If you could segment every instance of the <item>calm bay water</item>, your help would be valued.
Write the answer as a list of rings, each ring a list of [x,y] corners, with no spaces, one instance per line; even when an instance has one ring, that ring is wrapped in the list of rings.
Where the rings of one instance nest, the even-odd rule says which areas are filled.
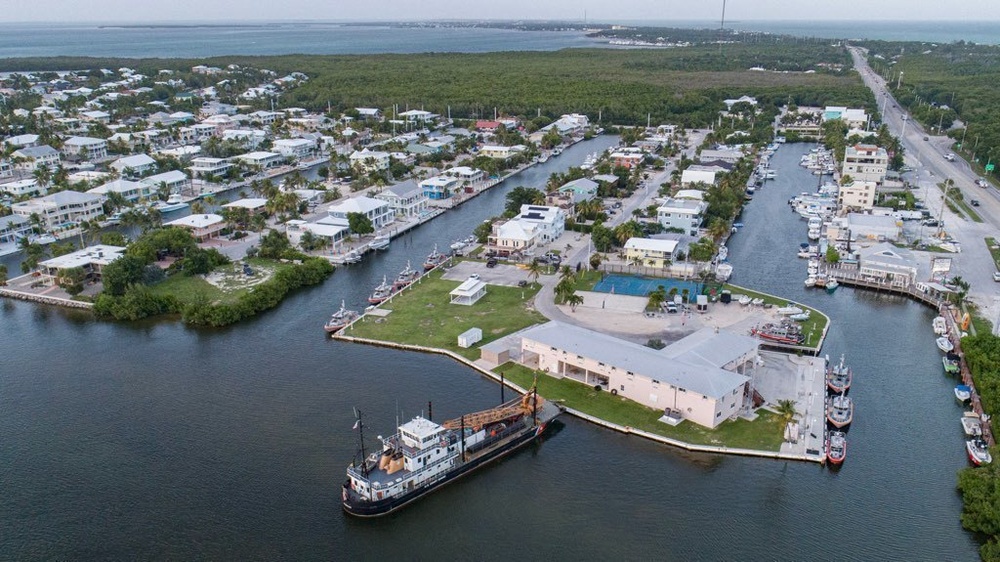
[[[73,23],[0,23],[0,58],[61,56],[156,57],[179,58],[238,55],[323,54],[351,54],[449,52],[544,51],[576,47],[598,47],[607,45],[606,41],[591,39],[576,31],[526,31],[484,28],[415,28],[384,25],[345,25],[331,22],[193,23],[166,25]],[[988,44],[1000,43],[998,22],[828,21],[751,21],[727,21],[727,28],[807,37],[876,39],[936,42],[970,41]],[[631,25],[716,29],[719,22],[704,20],[625,21]]]
[[[954,489],[956,471],[965,464],[958,408],[942,370],[930,328],[931,312],[914,303],[841,288],[833,295],[803,290],[804,263],[793,255],[805,232],[804,223],[785,206],[786,199],[814,184],[814,178],[796,165],[804,145],[784,146],[773,160],[780,178],[761,189],[744,214],[745,226],[730,243],[736,282],[818,306],[835,321],[825,351],[835,357],[844,351],[854,369],[857,410],[847,462],[839,472],[816,465],[687,453],[608,431],[566,416],[548,439],[380,521],[358,521],[342,515],[338,489],[356,444],[351,407],[363,409],[370,437],[393,430],[397,413],[411,417],[433,400],[436,419],[496,404],[499,387],[446,358],[334,342],[319,328],[342,298],[357,307],[383,274],[394,275],[410,260],[420,262],[435,243],[445,246],[503,207],[504,192],[517,185],[541,186],[550,173],[583,161],[586,155],[616,142],[606,136],[581,144],[392,243],[388,252],[336,272],[324,285],[299,292],[255,321],[220,330],[197,330],[169,321],[123,324],[95,322],[87,314],[0,300],[0,489],[0,559],[429,559],[648,559],[671,560],[844,559],[973,560],[977,545],[959,526],[960,501]]]

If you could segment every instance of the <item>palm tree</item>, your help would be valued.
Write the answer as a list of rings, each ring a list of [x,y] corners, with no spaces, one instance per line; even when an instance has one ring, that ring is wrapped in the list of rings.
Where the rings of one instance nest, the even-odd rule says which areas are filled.
[[[783,432],[787,434],[789,426],[794,419],[798,414],[795,401],[790,399],[778,400],[776,411],[784,422],[784,427]]]
[[[718,242],[730,231],[730,227],[726,221],[720,218],[717,218],[712,221],[707,230],[707,232],[714,242]]]
[[[584,301],[583,297],[574,293],[574,294],[569,295],[565,298],[565,302],[570,305],[572,312],[575,312],[576,307]]]
[[[542,270],[540,263],[537,259],[533,259],[528,268],[528,276],[531,281],[535,283],[541,274]]]
[[[614,230],[614,235],[620,246],[624,246],[630,238],[638,237],[642,235],[642,228],[640,224],[632,219],[615,227]]]
[[[560,281],[567,280],[570,282],[575,282],[576,278],[575,273],[569,265],[564,265],[560,271]]]
[[[647,309],[655,310],[659,310],[665,301],[666,299],[666,291],[662,285],[648,294],[648,298]]]

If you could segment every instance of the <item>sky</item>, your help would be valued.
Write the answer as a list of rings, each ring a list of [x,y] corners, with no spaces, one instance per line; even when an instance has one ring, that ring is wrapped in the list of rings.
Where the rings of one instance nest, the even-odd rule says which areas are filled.
[[[532,19],[583,20],[585,10],[588,21],[689,20],[719,20],[724,0],[505,0],[499,1],[463,0],[192,0],[2,0],[0,22],[147,22],[170,21],[319,20],[332,21],[355,20]],[[954,0],[946,3],[932,0],[726,0],[726,20],[849,20],[862,17],[866,20],[982,20],[984,15],[996,14],[997,0]]]

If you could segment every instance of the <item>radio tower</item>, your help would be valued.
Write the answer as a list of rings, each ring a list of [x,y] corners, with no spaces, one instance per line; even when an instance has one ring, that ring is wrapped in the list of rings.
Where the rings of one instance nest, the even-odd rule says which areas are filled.
[[[724,41],[724,28],[725,20],[726,0],[723,0],[722,14],[721,19],[720,29],[719,44],[719,49],[721,55],[722,53]]]

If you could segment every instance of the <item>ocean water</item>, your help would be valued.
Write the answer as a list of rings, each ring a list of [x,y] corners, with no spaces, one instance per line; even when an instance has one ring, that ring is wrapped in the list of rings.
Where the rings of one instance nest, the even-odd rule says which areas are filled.
[[[571,47],[593,47],[601,44],[579,32],[537,31],[530,32],[504,29],[470,28],[408,28],[384,26],[350,26],[333,23],[257,23],[165,25],[37,24],[0,24],[0,58],[12,58],[57,56],[158,57],[193,58],[232,55],[349,54],[444,52],[548,51]]]
[[[578,47],[600,47],[607,42],[589,38],[577,31],[526,31],[472,27],[426,28],[393,27],[389,25],[349,25],[327,22],[296,22],[246,23],[192,23],[180,25],[69,23],[0,23],[0,58],[43,57],[47,56],[170,57],[196,58],[230,55],[349,54],[444,52],[546,51]],[[811,37],[838,38],[857,38],[937,42],[970,41],[978,43],[1000,44],[1000,22],[952,22],[738,21],[726,22],[727,28]],[[624,21],[628,24],[692,28],[716,28],[719,22],[704,20]]]

